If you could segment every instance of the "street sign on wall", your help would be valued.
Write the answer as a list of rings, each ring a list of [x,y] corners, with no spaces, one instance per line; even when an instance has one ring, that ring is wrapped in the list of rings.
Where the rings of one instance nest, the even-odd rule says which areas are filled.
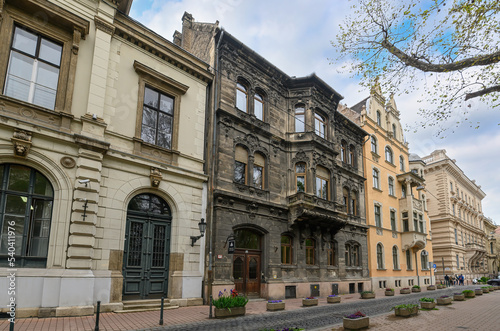
[[[228,243],[229,243],[228,246],[228,254],[234,254],[235,246],[235,240],[229,240]]]

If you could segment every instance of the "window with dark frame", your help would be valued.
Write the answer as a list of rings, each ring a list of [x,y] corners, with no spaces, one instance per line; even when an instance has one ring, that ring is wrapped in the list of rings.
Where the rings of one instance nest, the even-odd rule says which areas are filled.
[[[328,200],[329,198],[329,174],[328,170],[322,167],[318,166],[316,170],[316,196],[323,199]]]
[[[263,155],[259,153],[255,153],[254,159],[253,172],[253,186],[259,189],[263,189],[264,187],[264,177],[265,159]]]
[[[406,258],[407,270],[413,270],[412,267],[411,255],[410,250],[406,250]]]
[[[327,122],[324,116],[316,112],[315,111],[314,116],[315,130],[316,134],[322,138],[326,139],[327,123]]]
[[[335,266],[337,265],[336,258],[336,243],[334,242],[329,242],[327,248],[327,253],[328,265],[331,266]]]
[[[381,115],[380,111],[377,111],[376,114],[376,119],[377,125],[381,126]]]
[[[237,83],[236,92],[236,107],[240,110],[247,113],[248,95],[247,88],[242,84],[241,83]]]
[[[259,94],[255,94],[254,97],[254,114],[256,117],[258,119],[262,121],[264,120],[264,101],[263,97]]]
[[[282,235],[281,238],[281,262],[282,264],[286,264],[288,265],[292,263],[292,246],[293,242],[291,237],[287,235]]]
[[[371,138],[371,152],[376,153],[377,153],[377,141],[376,137],[372,135]]]
[[[239,184],[246,184],[247,182],[247,167],[248,153],[246,149],[239,145],[237,145],[235,151],[234,176],[234,181]]]
[[[345,141],[341,141],[341,161],[343,162],[347,162],[347,142]]]
[[[397,246],[393,246],[392,250],[393,262],[393,269],[395,270],[399,270],[398,252],[398,250]]]
[[[396,221],[396,213],[395,211],[391,209],[390,211],[390,215],[391,227],[392,231],[396,231],[397,230]]]
[[[377,244],[377,249],[376,247],[377,253],[377,269],[384,269],[383,256],[383,248],[381,244]]]
[[[348,164],[354,167],[356,164],[355,153],[355,149],[353,145],[350,145],[349,147],[348,160]]]
[[[391,147],[386,146],[385,149],[385,155],[386,161],[392,164],[394,163],[393,153],[391,149],[389,148]]]
[[[295,107],[295,132],[305,132],[305,110],[304,106],[300,105],[299,105]]]
[[[53,110],[55,105],[61,61],[62,51],[62,45],[52,41],[38,34],[29,31],[19,26],[15,26],[9,58],[9,62],[5,81],[4,94],[7,96]]]
[[[296,188],[297,192],[305,192],[306,184],[306,178],[305,174],[306,170],[306,164],[302,162],[296,164],[296,169],[295,173],[296,177]]]
[[[375,224],[375,226],[380,228],[382,227],[381,214],[381,209],[379,205],[374,205]]]
[[[403,156],[400,156],[400,170],[404,172],[405,170],[405,161]]]
[[[306,252],[306,264],[309,265],[314,265],[315,263],[315,243],[314,239],[309,238],[305,240]]]
[[[372,173],[373,177],[373,187],[377,189],[380,189],[379,172],[378,170],[374,168]]]
[[[167,149],[171,149],[172,145],[172,138],[174,115],[174,98],[146,86],[144,94],[143,109],[142,120],[141,139],[145,142]]]
[[[389,177],[388,180],[389,195],[394,196],[395,196],[394,181],[395,180],[391,177]]]

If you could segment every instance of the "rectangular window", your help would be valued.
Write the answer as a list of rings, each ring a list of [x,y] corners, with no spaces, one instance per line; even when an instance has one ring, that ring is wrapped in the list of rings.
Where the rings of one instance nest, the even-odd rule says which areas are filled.
[[[413,231],[418,232],[418,216],[416,212],[414,212],[413,215],[413,224],[414,226]]]
[[[62,50],[62,46],[47,39],[37,34],[27,31],[20,27],[16,26],[14,30],[14,35],[10,52],[9,62],[5,84],[4,95],[50,109],[54,109],[60,69]]]
[[[407,270],[412,270],[412,266],[411,255],[410,250],[406,250],[406,258]]]
[[[377,169],[373,169],[373,187],[377,189],[380,189],[379,178],[379,173]]]
[[[458,244],[458,236],[457,229],[454,229],[455,240],[455,244],[459,245]]]
[[[262,181],[263,167],[256,165],[254,165],[253,172],[253,185],[257,188],[262,189]]]
[[[409,231],[409,227],[408,212],[403,212],[402,215],[403,231],[403,232],[407,232]]]
[[[234,177],[234,181],[240,184],[245,184],[245,180],[246,164],[238,161],[235,161],[235,168]]]
[[[389,178],[388,183],[389,191],[389,195],[393,196],[395,195],[394,184],[394,180],[393,178]]]
[[[305,130],[305,109],[302,107],[297,107],[295,111],[295,132],[304,132]]]
[[[390,214],[391,226],[392,231],[396,231],[397,230],[396,223],[396,212],[394,210],[390,210]]]
[[[306,239],[306,264],[309,265],[314,265],[315,261],[314,259],[315,253],[315,244],[314,240],[310,239]]]
[[[328,265],[331,266],[336,266],[336,258],[335,243],[331,242],[330,242],[327,250],[328,258]]]
[[[159,146],[164,148],[171,149],[172,139],[173,120],[174,110],[174,99],[166,95],[148,87],[145,87],[143,106],[142,124],[141,139],[145,142]]]
[[[454,183],[450,182],[450,190],[453,191],[453,184]]]
[[[315,131],[317,135],[323,138],[327,137],[326,136],[326,122],[324,117],[319,114],[316,113],[314,114],[315,118],[314,117],[315,125]]]
[[[376,227],[382,227],[381,217],[381,213],[380,206],[376,205],[374,207],[375,219],[375,223]]]
[[[419,229],[421,233],[424,233],[424,228],[423,215],[421,214],[419,214]]]
[[[456,256],[457,269],[460,269],[459,256],[457,253]]]
[[[296,166],[296,180],[297,192],[305,192],[305,184],[306,186],[305,179],[305,175],[306,167],[305,163],[298,163]]]
[[[452,204],[452,211],[454,217],[456,215],[455,208],[455,204]]]
[[[328,198],[328,180],[325,179],[320,177],[316,177],[316,196],[323,199],[327,200]]]

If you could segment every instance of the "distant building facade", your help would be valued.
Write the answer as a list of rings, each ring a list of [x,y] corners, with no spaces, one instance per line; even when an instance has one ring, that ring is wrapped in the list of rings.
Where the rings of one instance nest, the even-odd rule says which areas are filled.
[[[497,242],[498,238],[495,234],[497,227],[490,218],[484,218],[484,228],[487,240],[486,249],[488,276],[490,278],[498,278],[499,274],[499,255],[500,251],[499,251]]]
[[[431,194],[427,196],[429,215],[433,231],[433,245],[434,259],[438,269],[436,277],[441,282],[445,275],[463,274],[467,281],[488,275],[488,260],[486,247],[488,240],[485,230],[487,219],[483,214],[481,202],[486,195],[475,181],[468,178],[466,174],[459,168],[455,161],[448,157],[445,150],[437,150],[422,158],[425,164],[426,189]]]
[[[202,238],[193,247],[191,237],[201,235],[197,225],[204,216],[208,177],[204,168],[205,108],[207,104],[207,89],[213,79],[207,64],[159,36],[127,16],[132,1],[76,1],[0,0],[0,184],[0,288],[7,289],[9,269],[16,268],[16,294],[17,316],[60,316],[93,314],[96,302],[100,299],[102,311],[121,310],[125,300],[167,297],[175,304],[201,303],[204,247]],[[14,264],[8,265],[9,243],[15,241]],[[10,299],[5,289],[0,295],[3,312]],[[14,233],[10,240],[9,225]]]
[[[400,114],[392,97],[388,101],[384,98],[378,84],[371,89],[370,96],[351,108],[360,115],[361,127],[370,134],[364,145],[364,172],[367,178],[365,183],[366,201],[366,218],[368,227],[368,256],[371,281],[373,289],[411,287],[415,285],[424,286],[434,283],[428,261],[433,261],[432,253],[431,228],[427,213],[425,198],[425,190],[420,190],[425,183],[422,163],[410,158],[408,144],[404,140],[400,119]]]
[[[236,288],[242,295],[276,299],[358,292],[369,288],[364,192],[364,179],[362,165],[362,143],[366,133],[348,118],[336,111],[341,95],[315,75],[298,78],[287,75],[225,31],[218,28],[218,24],[197,23],[190,14],[184,13],[182,33],[174,33],[174,42],[211,64],[216,70],[213,99],[214,109],[207,120],[211,130],[207,147],[209,163],[214,166],[207,216],[209,221],[207,249],[209,253],[207,267],[207,296],[225,289]],[[228,254],[228,242],[235,240],[234,254]]]

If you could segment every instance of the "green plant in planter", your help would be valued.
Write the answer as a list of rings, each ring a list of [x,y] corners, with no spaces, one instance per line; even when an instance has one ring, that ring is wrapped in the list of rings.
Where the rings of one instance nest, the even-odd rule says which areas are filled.
[[[231,290],[229,294],[225,289],[224,292],[220,291],[217,299],[212,299],[212,303],[216,308],[221,309],[226,309],[230,310],[231,308],[238,307],[244,307],[248,302],[248,298],[242,296],[238,296],[237,290]]]
[[[435,300],[434,298],[430,298],[424,297],[422,298],[418,301],[425,302],[434,302]]]
[[[372,294],[375,292],[371,291],[362,291],[361,294]]]
[[[468,294],[476,293],[472,290],[465,290],[463,291],[462,292],[462,293],[467,295]]]
[[[394,289],[392,288],[386,288],[385,291],[394,291]]]
[[[484,276],[480,278],[479,281],[481,283],[485,283],[486,285],[487,281],[491,278],[485,277]]]
[[[414,285],[413,288],[420,289],[420,286],[416,285]]]

